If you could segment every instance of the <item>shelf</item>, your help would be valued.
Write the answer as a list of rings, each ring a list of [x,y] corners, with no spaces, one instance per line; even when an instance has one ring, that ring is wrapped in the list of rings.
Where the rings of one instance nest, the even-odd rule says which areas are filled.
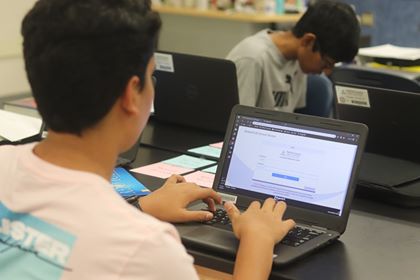
[[[162,6],[153,6],[153,10],[154,10],[162,14],[178,15],[183,16],[199,17],[215,19],[219,19],[233,21],[237,21],[255,23],[293,23],[297,21],[301,16],[301,14],[292,14],[274,15],[270,15],[259,13],[242,13],[226,10],[228,11],[210,10],[201,10],[193,8],[179,7],[175,7],[160,5]]]

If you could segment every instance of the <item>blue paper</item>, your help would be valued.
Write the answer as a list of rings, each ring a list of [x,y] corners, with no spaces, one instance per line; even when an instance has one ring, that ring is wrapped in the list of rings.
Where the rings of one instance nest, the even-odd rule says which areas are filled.
[[[217,165],[213,165],[215,166],[212,166],[202,170],[204,172],[211,173],[215,174],[217,170]]]
[[[163,161],[165,163],[169,164],[186,168],[195,169],[208,165],[216,163],[215,161],[207,160],[206,159],[198,158],[186,155],[183,155]]]
[[[210,146],[201,146],[203,147],[199,147],[187,150],[190,152],[193,152],[199,154],[200,154],[217,158],[220,158],[221,150],[221,149]]]
[[[149,194],[150,190],[148,189],[141,183],[132,175],[128,171],[121,167],[118,167],[114,169],[112,176],[111,183],[115,189],[122,197],[126,198],[134,196],[143,196]]]

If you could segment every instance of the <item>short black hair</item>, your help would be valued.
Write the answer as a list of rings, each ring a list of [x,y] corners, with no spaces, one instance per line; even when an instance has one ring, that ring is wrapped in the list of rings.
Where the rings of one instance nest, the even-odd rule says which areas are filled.
[[[320,0],[312,2],[309,6],[307,10],[293,28],[292,32],[297,38],[301,38],[306,33],[312,33],[316,35],[316,43],[313,50],[329,56],[337,62],[341,61],[348,62],[352,61],[358,51],[360,34],[360,26],[354,11],[348,4],[337,1],[327,0]]]
[[[23,51],[28,79],[41,116],[48,127],[54,131],[71,133],[81,135],[82,131],[95,125],[106,115],[123,91],[130,78],[136,74],[141,80],[141,86],[144,86],[147,65],[154,52],[161,24],[160,16],[151,10],[150,0],[39,0],[24,18],[22,25]]]

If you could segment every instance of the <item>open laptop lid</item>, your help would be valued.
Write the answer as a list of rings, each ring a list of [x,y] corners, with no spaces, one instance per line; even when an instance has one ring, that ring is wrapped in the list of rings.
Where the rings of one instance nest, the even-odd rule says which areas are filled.
[[[232,107],[239,102],[236,73],[236,69],[234,63],[228,60],[169,52],[160,52],[155,52],[156,69],[154,73],[156,80],[154,106],[154,117],[159,120],[224,133],[226,129]]]
[[[420,120],[419,116],[420,100],[420,93],[415,93],[350,84],[340,83],[336,83],[334,87],[335,93],[335,104],[336,116],[338,119],[363,123],[369,127],[369,136],[366,146],[366,152],[368,152],[420,163],[420,152],[418,139],[420,138]]]
[[[220,161],[214,182],[213,188],[221,194],[225,200],[233,200],[240,207],[247,207],[251,201],[256,199],[262,201],[269,197],[274,197],[279,200],[285,200],[288,204],[286,216],[305,223],[330,229],[342,233],[346,226],[351,202],[355,187],[355,180],[360,160],[367,134],[367,129],[365,125],[311,116],[279,112],[238,105],[233,109],[226,134]]]

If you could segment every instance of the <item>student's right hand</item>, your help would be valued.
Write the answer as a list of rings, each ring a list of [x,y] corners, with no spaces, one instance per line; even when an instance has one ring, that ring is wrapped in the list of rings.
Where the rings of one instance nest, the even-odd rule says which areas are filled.
[[[287,205],[283,202],[276,202],[274,199],[270,198],[265,201],[263,205],[256,201],[252,202],[246,211],[241,214],[234,204],[230,202],[226,202],[224,206],[231,220],[234,232],[237,238],[240,239],[240,243],[237,254],[234,268],[233,279],[248,280],[267,280],[271,271],[274,245],[280,241],[295,225],[294,221],[290,219],[283,221],[283,215]]]
[[[245,212],[241,213],[232,202],[226,202],[224,206],[231,221],[234,233],[237,238],[241,240],[246,236],[249,237],[254,237],[257,239],[263,238],[273,242],[273,245],[277,243],[295,226],[295,222],[290,219],[283,221],[283,216],[286,209],[286,203],[282,202],[278,202],[271,198],[265,199],[265,203],[261,206],[260,202],[256,201],[252,202]]]

